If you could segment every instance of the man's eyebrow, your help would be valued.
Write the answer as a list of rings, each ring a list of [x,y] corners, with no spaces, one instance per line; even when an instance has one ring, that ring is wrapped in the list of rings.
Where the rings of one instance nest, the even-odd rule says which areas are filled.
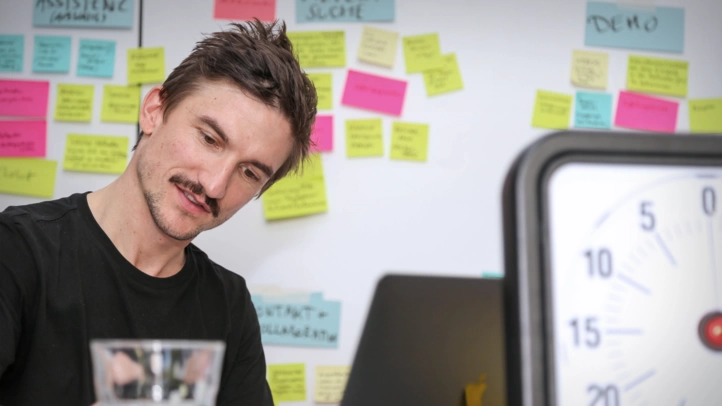
[[[256,160],[251,160],[247,162],[255,166],[265,173],[269,178],[272,177],[272,176],[274,172],[271,167]]]
[[[202,122],[211,127],[222,139],[224,143],[228,143],[228,138],[225,133],[221,128],[217,121],[213,118],[202,114],[199,118]]]

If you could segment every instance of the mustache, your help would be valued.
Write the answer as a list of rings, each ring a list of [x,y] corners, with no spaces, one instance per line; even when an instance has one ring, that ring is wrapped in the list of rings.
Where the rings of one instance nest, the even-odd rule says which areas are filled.
[[[219,206],[217,200],[209,197],[205,195],[203,186],[200,184],[191,180],[183,175],[177,174],[172,176],[169,180],[172,183],[177,184],[187,189],[193,193],[197,195],[201,195],[205,196],[205,202],[208,206],[211,211],[212,216],[217,218],[219,216],[220,212]]]

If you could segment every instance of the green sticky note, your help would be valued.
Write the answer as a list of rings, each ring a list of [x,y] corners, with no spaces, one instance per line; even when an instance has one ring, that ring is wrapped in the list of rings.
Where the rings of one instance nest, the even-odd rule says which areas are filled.
[[[689,100],[689,109],[690,131],[693,133],[722,133],[722,98],[718,99],[705,99]]]
[[[306,387],[305,364],[301,363],[295,364],[274,364],[268,365],[268,382],[275,402],[297,402],[306,400]]]
[[[347,157],[368,157],[383,156],[382,120],[380,119],[362,119],[346,120],[345,126],[346,132],[346,145]]]
[[[398,122],[394,122],[392,126],[390,158],[396,160],[419,161],[424,163],[427,159],[429,126],[425,124]]]
[[[630,55],[628,59],[627,84],[627,89],[633,91],[681,97],[686,97],[688,84],[688,71],[689,63],[685,61],[646,57]]]
[[[54,118],[59,121],[86,122],[90,122],[92,117],[93,102],[94,96],[94,85],[57,84],[57,94]]]
[[[51,198],[53,197],[57,168],[57,162],[52,160],[39,159],[35,158],[0,158],[0,193],[5,193],[28,196]]]
[[[532,126],[541,128],[558,129],[567,129],[569,126],[573,97],[569,95],[539,90],[537,92],[532,122]]]
[[[392,68],[396,59],[398,41],[399,33],[366,26],[363,27],[362,37],[358,52],[358,59],[364,62],[374,64],[385,67]]]
[[[65,153],[63,163],[63,169],[70,171],[90,172],[97,173],[119,174],[123,172],[126,166],[128,158],[128,138],[124,136],[113,136],[68,134],[65,146]]]
[[[288,32],[287,35],[293,45],[293,50],[297,57],[300,65],[305,68],[314,67],[346,67],[346,61],[345,36],[345,31],[309,31],[307,32]]]
[[[608,73],[609,57],[607,53],[593,52],[574,50],[572,57],[571,82],[576,86],[598,89],[606,89],[608,77]]]
[[[440,67],[442,63],[439,38],[437,33],[403,37],[402,39],[405,63],[407,73],[412,73],[421,72],[425,70]]]
[[[165,65],[164,48],[159,47],[153,48],[139,48],[127,50],[127,76],[128,84],[162,83],[165,79]]]
[[[423,71],[423,76],[426,89],[427,95],[431,96],[463,89],[463,84],[456,57],[456,54],[452,53],[441,57],[442,63],[440,67],[428,69]]]
[[[103,88],[103,95],[101,115],[101,121],[107,122],[130,123],[137,123],[140,104],[140,87],[135,85],[125,86],[105,85]]]
[[[330,110],[333,108],[332,81],[332,73],[307,73],[309,79],[313,82],[316,89],[318,98],[317,109],[320,110]]]
[[[319,154],[313,154],[305,163],[302,171],[298,174],[290,174],[278,181],[263,194],[264,215],[267,220],[274,220],[298,217],[325,212],[327,211],[327,201],[325,183],[321,158]]]

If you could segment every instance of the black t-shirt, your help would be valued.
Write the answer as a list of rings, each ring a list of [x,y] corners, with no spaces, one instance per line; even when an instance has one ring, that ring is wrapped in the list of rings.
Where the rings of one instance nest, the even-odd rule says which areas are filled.
[[[19,207],[10,207],[0,214],[0,404],[4,406],[23,405],[59,405],[88,406],[95,402],[89,346],[89,340],[98,338],[189,339],[222,340],[227,344],[217,405],[273,405],[265,375],[266,367],[257,316],[243,278],[214,263],[199,249],[191,244],[185,250],[186,262],[180,272],[168,278],[151,277],[136,268],[123,257],[97,223],[88,206],[86,194],[78,194],[62,199]]]

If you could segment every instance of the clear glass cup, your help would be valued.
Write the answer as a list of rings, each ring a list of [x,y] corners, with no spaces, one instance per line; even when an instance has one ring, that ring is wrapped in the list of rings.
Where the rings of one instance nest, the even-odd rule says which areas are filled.
[[[219,385],[225,347],[225,343],[217,341],[162,340],[92,340],[90,344],[96,396],[99,405],[179,405],[214,406]]]

